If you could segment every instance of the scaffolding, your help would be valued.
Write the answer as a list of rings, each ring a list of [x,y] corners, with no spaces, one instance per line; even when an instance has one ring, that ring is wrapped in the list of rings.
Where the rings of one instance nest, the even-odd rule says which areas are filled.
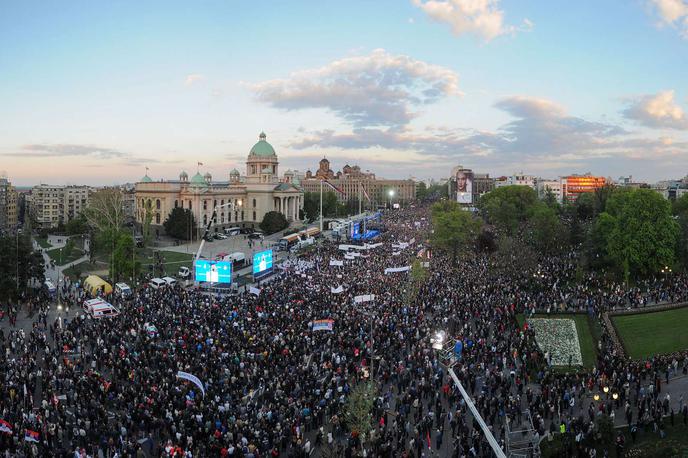
[[[505,442],[507,455],[511,458],[535,458],[540,457],[539,439],[537,436],[537,432],[533,424],[532,416],[529,410],[525,410],[521,421],[518,425],[514,425],[515,419],[511,418],[507,415],[505,418]]]

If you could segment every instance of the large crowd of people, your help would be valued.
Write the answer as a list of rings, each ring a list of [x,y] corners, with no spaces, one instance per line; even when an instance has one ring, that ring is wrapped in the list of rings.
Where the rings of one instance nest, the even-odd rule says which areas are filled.
[[[31,332],[4,325],[0,335],[0,425],[0,448],[6,456],[126,457],[291,457],[320,456],[415,457],[428,456],[473,457],[492,456],[492,449],[430,341],[439,329],[464,343],[461,358],[452,366],[500,446],[507,447],[507,431],[533,426],[529,439],[534,445],[551,433],[567,433],[578,456],[594,456],[595,419],[605,414],[620,422],[661,431],[668,418],[688,418],[688,408],[682,399],[669,399],[662,386],[688,368],[685,352],[635,362],[625,357],[602,318],[605,311],[687,300],[688,278],[679,275],[642,282],[630,288],[597,274],[578,273],[576,251],[522,265],[518,258],[468,251],[457,259],[436,250],[421,260],[429,263],[426,278],[417,287],[410,282],[408,271],[384,273],[386,268],[410,266],[427,243],[431,229],[428,208],[421,206],[386,212],[383,232],[372,247],[346,256],[337,243],[326,240],[282,265],[255,289],[221,297],[181,286],[159,289],[141,287],[130,300],[117,302],[121,315],[97,320],[85,317],[79,309],[86,295],[75,283],[61,291],[72,312],[49,320],[49,300],[31,299],[31,310],[36,314]],[[516,314],[553,313],[560,311],[586,312],[602,329],[594,369],[564,373],[550,370],[531,330],[518,324]],[[367,435],[352,431],[346,420],[347,401],[355,387],[372,379],[377,391],[371,414],[372,429]],[[313,330],[314,320],[333,319],[333,331]],[[179,371],[197,376],[203,388],[178,376]],[[606,387],[620,396],[592,398]],[[623,450],[625,438],[618,438],[617,447]]]

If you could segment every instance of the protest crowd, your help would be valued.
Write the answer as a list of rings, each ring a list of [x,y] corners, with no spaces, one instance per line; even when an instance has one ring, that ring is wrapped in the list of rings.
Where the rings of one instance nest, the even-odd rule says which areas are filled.
[[[308,456],[377,457],[489,457],[493,452],[430,341],[439,329],[463,343],[463,349],[453,368],[501,447],[506,447],[506,423],[513,429],[532,421],[534,444],[562,431],[572,436],[577,456],[594,456],[595,419],[606,413],[618,422],[660,432],[668,418],[686,424],[688,408],[682,399],[669,399],[663,388],[672,377],[686,372],[688,361],[685,352],[635,362],[624,356],[602,317],[604,311],[688,300],[688,278],[678,275],[625,287],[592,273],[576,279],[576,253],[540,259],[528,266],[515,259],[471,252],[457,259],[433,249],[427,258],[431,224],[427,206],[390,211],[383,216],[384,230],[371,247],[347,254],[329,239],[285,263],[255,290],[220,296],[178,286],[156,290],[144,286],[136,291],[132,300],[117,302],[121,315],[96,321],[77,312],[86,296],[73,284],[63,297],[72,310],[69,321],[48,320],[48,300],[31,299],[35,321],[29,334],[4,322],[0,335],[0,447],[4,456],[125,457],[304,457]],[[518,325],[516,314],[553,313],[560,311],[585,312],[600,323],[599,354],[593,370],[564,373],[549,370],[547,356],[537,346],[532,329]],[[377,391],[368,435],[352,432],[345,419],[347,401],[355,386],[372,378]],[[428,266],[426,279],[416,288],[411,284],[409,270],[385,273],[385,269],[411,266],[421,250]],[[593,399],[605,386],[620,396]],[[315,330],[312,322],[325,319],[332,329]],[[179,371],[196,376],[200,384],[178,377]],[[623,449],[628,438],[620,438],[617,447]],[[2,304],[4,310],[13,310],[16,304]]]

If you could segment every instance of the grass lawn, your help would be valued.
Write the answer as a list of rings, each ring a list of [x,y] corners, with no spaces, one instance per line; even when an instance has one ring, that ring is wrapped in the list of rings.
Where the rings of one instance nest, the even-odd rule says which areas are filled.
[[[664,418],[666,437],[660,440],[659,433],[654,433],[651,427],[647,428],[644,432],[638,429],[636,441],[634,444],[628,427],[615,429],[615,434],[621,431],[625,438],[625,456],[646,457],[680,457],[685,456],[688,449],[688,428],[682,424],[682,416],[675,415],[675,426],[672,427],[668,418]],[[543,457],[575,456],[575,442],[572,437],[570,441],[573,445],[574,456],[564,454],[565,448],[561,434],[556,434],[552,442],[545,439],[540,444]],[[605,449],[610,457],[616,456],[615,445],[605,446],[596,443],[597,457],[603,457]]]
[[[631,358],[638,359],[649,357],[653,355],[670,353],[688,348],[688,334],[685,330],[688,326],[688,308],[638,314],[615,316],[611,317],[624,344],[626,350]]]
[[[48,249],[52,247],[52,245],[48,242],[47,238],[37,237],[35,239],[39,246],[44,249]]]
[[[63,249],[55,248],[47,251],[48,256],[55,261],[55,264],[60,266],[71,263],[75,260],[80,258],[84,255],[83,251],[79,249],[72,244],[68,244]],[[62,251],[60,254],[60,249]]]
[[[182,253],[170,251],[159,251],[159,252],[163,259],[164,275],[171,276],[176,276],[180,267],[185,266],[191,269],[194,255],[190,253]],[[146,250],[138,254],[137,258],[141,263],[142,272],[146,272],[150,269],[150,265],[155,263],[155,257],[152,250]]]
[[[534,318],[569,319],[574,320],[578,337],[584,369],[590,369],[595,365],[596,359],[596,343],[593,338],[593,334],[589,324],[587,315],[581,314],[553,314],[548,317],[546,314],[535,314]],[[525,320],[523,314],[518,314],[517,319],[519,326],[523,326]],[[565,366],[555,366],[555,368],[565,372],[569,369]],[[576,371],[578,368],[574,368]]]

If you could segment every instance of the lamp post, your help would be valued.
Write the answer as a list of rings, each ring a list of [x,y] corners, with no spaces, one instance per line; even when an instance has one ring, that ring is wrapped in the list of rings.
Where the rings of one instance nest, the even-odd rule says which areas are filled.
[[[393,189],[391,189],[388,192],[389,200],[389,204],[390,210],[392,207],[392,200],[394,196],[395,192]]]

